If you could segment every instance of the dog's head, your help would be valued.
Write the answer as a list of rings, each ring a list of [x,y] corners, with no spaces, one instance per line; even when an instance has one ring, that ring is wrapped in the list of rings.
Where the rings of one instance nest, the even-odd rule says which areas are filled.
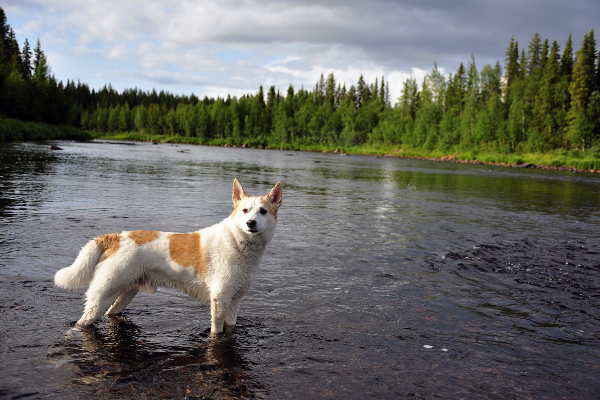
[[[246,193],[239,181],[235,178],[233,186],[232,198],[234,205],[234,210],[231,217],[239,228],[251,235],[258,235],[264,232],[272,231],[277,222],[277,212],[282,203],[282,188],[279,181],[266,196],[259,197],[255,196],[251,196]]]

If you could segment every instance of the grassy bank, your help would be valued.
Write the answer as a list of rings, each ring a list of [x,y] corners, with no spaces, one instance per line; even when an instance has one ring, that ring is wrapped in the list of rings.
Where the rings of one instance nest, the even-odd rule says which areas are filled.
[[[331,146],[320,144],[307,145],[293,144],[268,143],[261,139],[248,140],[242,143],[225,139],[205,139],[193,137],[141,134],[137,132],[121,133],[106,133],[92,132],[91,137],[98,139],[134,141],[140,141],[221,146],[242,146],[260,148],[324,152],[332,152],[337,151],[350,154],[361,155],[373,155],[446,161],[451,162],[467,162],[500,165],[525,166],[532,166],[561,169],[567,168],[581,170],[600,171],[600,150],[590,150],[583,152],[575,151],[555,150],[544,153],[503,153],[491,151],[468,151],[457,149],[451,149],[447,151],[404,148],[398,146],[370,144],[348,147]]]
[[[5,141],[15,141],[56,140],[87,140],[91,139],[91,135],[81,129],[66,125],[54,125],[36,122],[27,122],[8,118],[0,117],[0,142]]]

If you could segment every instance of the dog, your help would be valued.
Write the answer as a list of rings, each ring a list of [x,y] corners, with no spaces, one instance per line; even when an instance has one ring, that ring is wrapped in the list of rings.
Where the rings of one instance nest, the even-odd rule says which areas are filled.
[[[251,286],[266,246],[273,236],[277,222],[277,212],[282,203],[282,187],[279,181],[265,197],[250,196],[246,193],[239,181],[234,179],[232,197],[234,209],[230,216],[217,224],[192,233],[176,233],[152,231],[127,231],[100,236],[88,242],[82,249],[73,264],[56,272],[54,281],[57,286],[67,289],[81,289],[89,284],[83,316],[77,321],[76,326],[83,327],[89,326],[103,314],[112,315],[122,312],[139,291],[155,293],[158,286],[178,289],[195,299],[211,306],[211,334],[222,333],[225,325],[228,331],[235,326],[241,299]]]

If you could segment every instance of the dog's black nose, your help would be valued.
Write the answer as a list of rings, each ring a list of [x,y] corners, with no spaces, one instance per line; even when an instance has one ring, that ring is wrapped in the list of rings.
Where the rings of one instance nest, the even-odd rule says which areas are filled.
[[[246,221],[248,222],[246,223],[249,228],[251,228],[255,227],[256,223],[256,221],[254,220],[248,220],[250,221]]]

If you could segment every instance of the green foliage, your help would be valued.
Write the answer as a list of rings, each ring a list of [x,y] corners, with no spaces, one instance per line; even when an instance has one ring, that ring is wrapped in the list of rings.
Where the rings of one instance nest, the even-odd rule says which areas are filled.
[[[67,125],[102,134],[127,134],[137,138],[168,137],[195,143],[266,146],[284,148],[402,149],[406,152],[437,154],[459,153],[466,157],[476,157],[480,154],[496,154],[518,161],[524,159],[518,154],[580,151],[583,157],[597,158],[591,149],[600,147],[600,60],[592,30],[586,34],[574,60],[570,35],[561,55],[559,46],[535,34],[526,48],[519,51],[519,43],[512,37],[507,48],[503,74],[500,63],[477,68],[473,56],[453,74],[443,75],[436,64],[420,83],[411,77],[404,82],[396,105],[389,104],[390,92],[383,76],[368,83],[362,74],[355,85],[340,84],[333,73],[322,74],[312,90],[290,86],[284,95],[272,85],[265,93],[261,85],[256,94],[214,99],[175,95],[162,91],[143,91],[136,88],[117,91],[109,84],[97,91],[80,82],[56,82],[38,39],[32,52],[26,39],[22,52],[0,7],[0,115],[16,120]],[[4,141],[37,136],[33,134],[4,133]],[[14,132],[26,132],[20,128]]]
[[[27,122],[14,119],[0,117],[0,141],[42,140],[87,140],[91,139],[91,135],[76,127],[65,125],[54,125],[37,122]]]
[[[598,91],[596,71],[596,52],[595,47],[596,43],[594,38],[593,29],[584,38],[583,43],[576,56],[571,82],[569,86],[569,92],[571,99],[571,107],[566,117],[569,124],[568,131],[569,140],[574,148],[583,148],[589,147],[599,139],[594,133],[598,118],[593,102],[594,98],[598,96]]]

